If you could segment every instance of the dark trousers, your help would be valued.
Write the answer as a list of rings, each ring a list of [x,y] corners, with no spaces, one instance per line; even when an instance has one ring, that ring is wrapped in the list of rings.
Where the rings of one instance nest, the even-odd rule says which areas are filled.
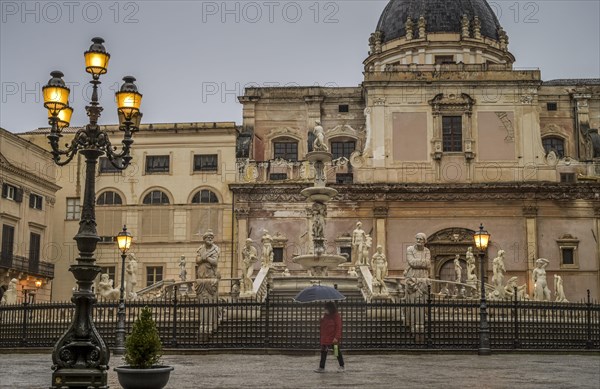
[[[325,367],[328,351],[329,347],[333,348],[333,346],[327,346],[323,345],[322,347],[321,345],[321,353],[320,368],[324,369]],[[341,350],[338,345],[338,357],[337,357],[339,364],[339,366],[344,367],[344,362]]]

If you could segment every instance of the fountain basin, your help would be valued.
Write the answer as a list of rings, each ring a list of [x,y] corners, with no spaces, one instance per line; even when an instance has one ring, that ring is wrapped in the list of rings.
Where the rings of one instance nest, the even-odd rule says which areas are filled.
[[[341,264],[346,262],[346,258],[342,256],[338,255],[333,255],[325,254],[318,256],[310,254],[308,255],[304,255],[298,256],[293,258],[293,262],[300,265],[305,269],[313,270],[318,269],[335,269]],[[319,274],[319,271],[315,272]]]
[[[312,151],[314,152],[310,152],[306,155],[306,159],[310,162],[329,162],[332,160],[333,156],[330,152],[324,151]]]
[[[338,194],[338,191],[335,189],[327,187],[310,187],[301,191],[301,194],[306,197],[313,202],[325,203]]]

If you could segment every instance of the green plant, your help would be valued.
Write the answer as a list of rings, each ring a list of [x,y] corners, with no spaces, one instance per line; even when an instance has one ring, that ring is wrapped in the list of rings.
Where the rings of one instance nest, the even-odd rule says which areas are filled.
[[[161,357],[162,345],[155,323],[152,317],[152,312],[150,308],[144,307],[141,311],[139,316],[134,323],[131,334],[127,338],[125,344],[125,361],[131,367],[137,369],[146,369],[150,368],[158,363]]]

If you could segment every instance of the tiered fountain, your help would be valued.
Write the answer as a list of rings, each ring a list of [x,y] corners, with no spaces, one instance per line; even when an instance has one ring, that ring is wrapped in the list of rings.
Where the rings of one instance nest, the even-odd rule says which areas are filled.
[[[335,269],[341,264],[346,262],[346,258],[340,255],[327,254],[325,246],[326,242],[325,235],[325,228],[327,212],[327,203],[339,193],[333,188],[326,187],[325,163],[330,162],[333,156],[329,151],[324,138],[324,130],[318,121],[313,131],[315,136],[313,147],[313,151],[307,154],[306,159],[313,163],[315,171],[315,179],[314,186],[305,189],[301,192],[312,204],[312,227],[313,253],[296,257],[292,260],[308,271],[310,276],[317,277],[323,277],[327,276],[329,270]]]

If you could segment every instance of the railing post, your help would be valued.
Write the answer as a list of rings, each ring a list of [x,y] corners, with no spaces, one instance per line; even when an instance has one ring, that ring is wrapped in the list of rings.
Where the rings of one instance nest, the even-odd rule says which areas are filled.
[[[428,284],[427,306],[427,338],[426,347],[431,349],[432,345],[432,307],[431,288],[431,284]]]
[[[23,302],[23,318],[22,327],[21,346],[24,347],[27,345],[27,335],[28,313],[28,304],[29,306],[28,297],[26,293]]]
[[[178,293],[178,286],[174,286],[173,305],[173,321],[172,334],[172,338],[171,343],[172,347],[177,347],[177,321]]]
[[[587,338],[586,345],[586,349],[592,349],[593,347],[592,336],[592,321],[591,319],[592,307],[590,291],[588,288],[587,292],[586,315]]]
[[[519,323],[518,300],[518,288],[514,286],[513,294],[514,292],[513,307],[513,313],[514,329],[514,333],[513,348],[517,349],[520,348],[519,333]]]
[[[267,284],[266,293],[266,297],[264,301],[265,305],[265,335],[264,344],[265,348],[268,348],[270,343],[270,290],[270,286],[271,285]]]

